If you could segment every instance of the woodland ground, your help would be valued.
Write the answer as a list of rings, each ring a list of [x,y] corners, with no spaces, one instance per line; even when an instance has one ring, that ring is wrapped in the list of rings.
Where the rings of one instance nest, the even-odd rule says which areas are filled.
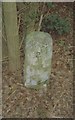
[[[50,80],[47,92],[41,96],[40,94],[39,96],[39,91],[32,90],[25,88],[23,84],[16,78],[15,79],[15,74],[8,74],[8,61],[3,61],[3,70],[2,74],[3,78],[2,77],[3,91],[3,99],[2,97],[3,105],[3,117],[10,118],[36,118],[40,117],[44,118],[49,117],[47,118],[62,117],[64,118],[69,117],[67,118],[73,117],[73,60],[72,62],[73,54],[73,25],[73,9],[72,5],[65,3],[56,3],[56,6],[53,8],[51,12],[56,11],[54,12],[58,12],[61,16],[65,16],[68,17],[69,20],[71,25],[71,29],[69,34],[65,35],[58,35],[54,32],[50,32],[51,36],[52,34],[53,42],[53,53],[52,64],[52,68]],[[22,52],[21,51],[21,59],[22,61],[24,56]],[[21,80],[23,78],[22,76]]]

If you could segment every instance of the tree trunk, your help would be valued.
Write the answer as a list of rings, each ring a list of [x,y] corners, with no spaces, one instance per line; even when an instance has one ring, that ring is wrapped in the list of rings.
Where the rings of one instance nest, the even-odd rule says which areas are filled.
[[[9,70],[12,72],[16,72],[17,74],[20,69],[20,58],[19,43],[19,37],[18,33],[17,18],[16,3],[17,2],[9,2],[11,3],[8,2],[4,2],[3,4],[4,18],[5,27],[7,39],[8,50],[9,60]]]

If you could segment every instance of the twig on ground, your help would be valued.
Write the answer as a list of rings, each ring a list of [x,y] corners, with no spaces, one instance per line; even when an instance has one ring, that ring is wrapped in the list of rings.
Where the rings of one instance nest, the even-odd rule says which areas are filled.
[[[44,1],[43,6],[40,19],[38,29],[38,31],[40,31],[43,18],[44,15],[45,3]]]

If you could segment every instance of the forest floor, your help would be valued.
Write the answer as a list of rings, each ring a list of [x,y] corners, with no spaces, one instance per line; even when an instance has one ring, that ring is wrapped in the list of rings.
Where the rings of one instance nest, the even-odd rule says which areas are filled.
[[[3,63],[3,70],[2,77],[3,75],[2,81],[3,79],[2,83],[3,87],[2,86],[3,94],[3,99],[2,97],[3,104],[3,108],[2,113],[3,111],[3,117],[8,118],[56,118],[68,118],[73,117],[73,59],[72,61],[73,55],[73,14],[73,9],[71,5],[66,6],[65,3],[56,3],[56,7],[52,10],[59,13],[60,15],[65,16],[68,18],[71,24],[71,29],[69,34],[65,35],[60,35],[60,36],[53,32],[54,33],[49,33],[52,35],[53,41],[53,53],[52,64],[52,68],[50,80],[48,88],[46,93],[42,95],[39,94],[39,91],[28,89],[16,78],[15,79],[15,74],[8,74],[8,61],[4,62]]]

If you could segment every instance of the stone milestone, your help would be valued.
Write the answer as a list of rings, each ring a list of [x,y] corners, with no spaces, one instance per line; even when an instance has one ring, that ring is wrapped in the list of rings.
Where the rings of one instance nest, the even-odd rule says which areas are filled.
[[[36,32],[31,32],[31,33],[27,35],[25,42],[25,54],[24,69],[24,83],[26,87],[31,88],[39,89],[43,86],[46,86],[48,84],[50,77],[51,68],[52,54],[52,48],[53,44],[52,43],[52,39],[50,35],[48,33],[35,31]]]

